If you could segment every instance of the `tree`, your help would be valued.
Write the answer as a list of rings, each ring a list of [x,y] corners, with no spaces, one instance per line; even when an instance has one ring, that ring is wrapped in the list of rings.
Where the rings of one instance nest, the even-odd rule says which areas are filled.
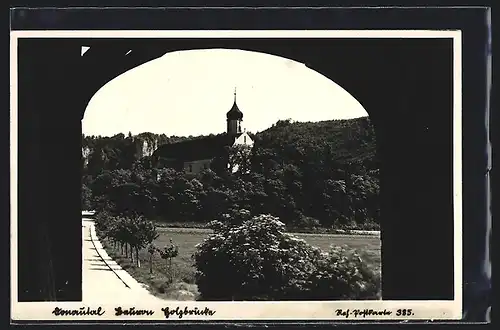
[[[139,251],[148,246],[159,236],[155,224],[151,221],[142,216],[115,216],[105,213],[99,213],[96,219],[96,223],[99,234],[103,238],[108,238],[121,245],[122,254],[125,246],[125,255],[130,257],[133,262],[133,255],[135,251],[135,260],[137,267],[140,267]]]
[[[229,173],[233,173],[237,172],[242,173],[248,173],[250,169],[250,161],[252,149],[250,146],[242,144],[239,144],[228,147],[228,155],[229,153],[228,162],[228,169]]]
[[[376,156],[375,133],[368,117],[348,120],[333,120],[312,123],[280,121],[268,129],[253,135],[254,146],[237,145],[226,150],[212,161],[210,168],[192,177],[172,169],[154,168],[149,156],[142,157],[143,144],[147,141],[146,156],[161,144],[183,141],[194,137],[178,137],[143,133],[135,136],[119,134],[112,137],[82,137],[82,152],[86,153],[90,163],[85,171],[86,178],[82,184],[82,207],[89,204],[84,200],[91,198],[93,206],[97,212],[104,210],[114,215],[135,214],[168,221],[207,222],[242,208],[250,211],[252,215],[267,213],[279,217],[287,226],[315,228],[318,222],[324,227],[377,228],[380,216],[379,161]]]
[[[158,251],[157,247],[153,244],[151,244],[148,246],[149,260],[149,273],[152,274],[153,272],[153,260],[154,254]]]
[[[92,192],[90,188],[84,183],[82,183],[81,200],[81,206],[82,210],[92,210]]]
[[[333,227],[337,227],[337,224],[346,225],[351,218],[352,212],[351,203],[347,191],[346,181],[342,180],[335,180],[327,179],[325,183],[323,198],[325,217],[323,224]]]
[[[101,147],[95,147],[90,153],[88,157],[87,171],[90,175],[95,176],[99,174],[106,166],[106,156],[104,152]]]
[[[135,248],[137,266],[140,267],[139,251],[144,248],[151,245],[154,240],[160,235],[157,231],[156,227],[152,221],[147,221],[144,217],[140,216],[134,219],[135,234],[133,247]]]
[[[163,250],[159,250],[161,257],[165,260],[167,265],[167,269],[170,274],[170,282],[173,282],[174,276],[174,271],[172,263],[172,259],[178,256],[179,252],[179,250],[178,246],[174,244],[172,239],[170,239],[170,244],[166,246],[165,246]]]

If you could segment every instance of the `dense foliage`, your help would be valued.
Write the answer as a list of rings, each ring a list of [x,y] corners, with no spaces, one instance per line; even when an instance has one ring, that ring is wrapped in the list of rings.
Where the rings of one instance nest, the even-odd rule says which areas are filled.
[[[215,166],[196,175],[189,175],[166,168],[154,168],[150,158],[152,150],[159,145],[191,138],[169,137],[147,133],[126,137],[122,134],[110,138],[96,137],[83,137],[83,155],[82,208],[109,212],[116,215],[137,213],[151,219],[180,223],[207,223],[214,219],[220,219],[227,215],[228,221],[241,223],[246,217],[240,218],[239,209],[249,210],[248,217],[264,214],[270,214],[278,217],[290,228],[337,228],[378,229],[379,217],[379,165],[376,156],[375,134],[368,118],[310,123],[279,121],[268,130],[252,135],[255,141],[254,147],[246,152],[235,148],[229,150],[231,166],[238,165],[238,172],[232,173],[223,166]],[[220,160],[214,159],[214,166]]]
[[[203,300],[330,300],[353,299],[377,299],[380,288],[379,275],[369,269],[366,263],[353,251],[348,251],[340,247],[332,247],[332,250],[326,253],[285,231],[285,226],[278,218],[268,215],[260,215],[244,221],[241,225],[226,225],[220,221],[211,222],[214,233],[198,245],[194,257],[196,264],[196,284]]]

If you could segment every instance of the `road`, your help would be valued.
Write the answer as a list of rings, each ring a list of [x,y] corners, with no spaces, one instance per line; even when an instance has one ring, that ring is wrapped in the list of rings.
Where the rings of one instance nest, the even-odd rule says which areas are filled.
[[[108,256],[95,234],[95,229],[93,220],[86,218],[82,218],[83,256],[83,270],[82,279],[83,301],[87,303],[139,303],[156,303],[166,301],[150,294],[148,290],[134,279],[114,261]]]

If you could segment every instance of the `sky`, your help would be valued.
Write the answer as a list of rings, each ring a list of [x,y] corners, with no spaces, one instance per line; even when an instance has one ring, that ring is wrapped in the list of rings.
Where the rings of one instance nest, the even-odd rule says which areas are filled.
[[[83,134],[89,135],[111,136],[120,133],[136,135],[145,132],[180,136],[218,134],[226,131],[226,113],[233,105],[235,88],[237,105],[244,115],[243,126],[247,131],[255,133],[267,129],[279,120],[289,119],[301,122],[356,118],[369,115],[359,102],[339,85],[317,72],[298,62],[268,54],[238,50],[212,49],[172,52],[128,71],[110,81],[99,90],[89,102],[82,122]]]

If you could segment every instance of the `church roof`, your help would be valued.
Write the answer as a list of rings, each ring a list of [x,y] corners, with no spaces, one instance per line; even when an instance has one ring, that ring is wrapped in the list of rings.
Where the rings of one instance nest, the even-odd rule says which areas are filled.
[[[154,153],[153,156],[157,157],[187,161],[192,161],[196,160],[209,159],[221,154],[224,150],[224,147],[233,145],[235,141],[242,133],[234,135],[230,135],[226,133],[174,143],[161,145]]]
[[[226,115],[227,117],[227,119],[234,120],[239,120],[243,119],[243,114],[239,109],[235,101],[230,111],[228,111]]]
[[[228,120],[242,120],[243,118],[243,114],[240,110],[237,105],[236,98],[236,90],[235,88],[234,96],[234,100],[232,108],[228,111],[226,115]]]

